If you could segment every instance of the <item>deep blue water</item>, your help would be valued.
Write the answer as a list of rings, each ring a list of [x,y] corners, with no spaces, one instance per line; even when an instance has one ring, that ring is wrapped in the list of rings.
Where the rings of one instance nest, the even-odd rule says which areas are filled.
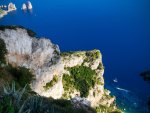
[[[17,11],[10,13],[6,16],[0,20],[0,25],[21,25],[36,31],[38,36],[42,36],[49,37],[52,41],[60,46],[61,51],[85,50],[100,49],[102,53],[103,57],[103,62],[105,66],[105,73],[104,75],[106,83],[106,87],[112,91],[112,94],[115,94],[120,107],[125,108],[127,112],[132,113],[146,113],[146,101],[150,96],[150,85],[142,80],[142,78],[138,75],[142,72],[146,70],[150,70],[150,0],[31,0],[33,7],[33,12],[22,12],[21,9],[22,3],[27,1],[25,0],[11,0],[17,7]],[[0,0],[0,4],[6,4],[10,2],[10,0],[5,0]],[[121,91],[118,90],[114,87],[119,87],[124,89],[129,90],[129,92]],[[112,83],[114,78],[118,78],[118,83]]]

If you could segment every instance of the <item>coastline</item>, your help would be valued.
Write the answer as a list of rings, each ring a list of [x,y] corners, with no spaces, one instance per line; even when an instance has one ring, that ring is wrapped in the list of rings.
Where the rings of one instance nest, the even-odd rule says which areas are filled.
[[[0,15],[0,19],[1,18],[8,14],[8,12],[4,10],[1,9]]]
[[[6,11],[2,14],[0,14],[0,18],[2,18],[9,13],[6,12]]]
[[[125,8],[128,4],[124,5],[119,2],[121,6],[121,11],[117,9],[117,5],[116,7],[112,4],[107,8],[108,4],[104,2],[100,3],[105,7],[99,7],[93,3],[89,9],[87,9],[87,3],[78,9],[74,9],[80,4],[74,4],[70,3],[66,4],[60,3],[63,1],[60,1],[57,3],[62,4],[67,8],[53,6],[53,4],[57,5],[56,1],[43,1],[43,8],[41,8],[42,2],[33,2],[34,8],[32,14],[28,12],[28,10],[23,11],[18,7],[17,11],[9,13],[0,19],[1,25],[8,25],[12,24],[17,25],[23,25],[31,29],[33,29],[37,32],[39,37],[42,36],[50,37],[53,42],[58,43],[61,47],[62,51],[86,49],[86,50],[96,47],[100,49],[104,55],[104,63],[106,68],[105,75],[105,80],[113,82],[113,79],[116,78],[118,79],[118,83],[113,83],[117,86],[119,86],[122,88],[129,89],[132,91],[142,89],[142,92],[139,94],[135,92],[138,96],[145,97],[148,92],[147,88],[147,84],[138,76],[138,69],[141,68],[144,70],[149,68],[149,64],[147,63],[146,59],[149,54],[147,51],[149,47],[148,43],[148,39],[147,35],[148,35],[147,25],[142,24],[144,19],[147,24],[145,17],[149,14],[143,13],[137,13],[138,11],[142,12],[142,7],[143,5],[139,8],[136,7],[140,5],[135,4],[128,9]],[[49,6],[45,4],[47,3],[51,7],[56,10],[45,10]],[[132,65],[133,68],[129,72],[125,71]],[[20,6],[23,4],[17,1],[16,6]],[[114,87],[115,92],[124,92],[118,90]],[[43,13],[45,11],[47,14],[46,19]],[[139,51],[134,51],[135,48],[139,49]],[[134,12],[134,16],[130,15]],[[139,9],[140,10],[131,10],[134,9]],[[4,2],[5,5],[8,1]],[[119,17],[116,20],[115,17]],[[142,25],[146,25],[143,28]],[[135,81],[134,85],[132,81]],[[85,2],[83,3],[80,1],[83,5]],[[69,7],[74,7],[72,9]],[[137,33],[134,35],[135,31]],[[138,61],[140,63],[135,63]],[[128,83],[127,85],[124,83]],[[128,14],[129,9],[130,11]],[[132,18],[134,21],[133,23]],[[140,35],[142,38],[141,40]],[[133,33],[132,30],[133,27]],[[130,45],[128,46],[124,45]],[[125,65],[122,64],[125,63]]]
[[[16,6],[14,5],[16,4],[10,3],[9,2],[8,9],[9,10],[2,10],[4,9],[0,8],[0,17],[1,18],[8,14],[9,12],[17,10]]]
[[[9,12],[14,11],[15,11],[14,8],[13,10],[9,10],[7,11],[3,10],[3,13],[0,14],[0,19],[7,15]]]

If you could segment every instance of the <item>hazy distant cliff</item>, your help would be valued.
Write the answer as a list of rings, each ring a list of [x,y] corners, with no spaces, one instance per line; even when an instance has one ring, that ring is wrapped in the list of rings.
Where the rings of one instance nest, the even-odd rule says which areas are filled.
[[[104,106],[110,108],[115,111],[116,107],[115,102],[115,97],[109,96],[109,91],[104,89],[104,81],[103,76],[104,70],[102,62],[102,56],[99,50],[87,51],[68,52],[60,53],[58,45],[53,44],[49,39],[43,38],[38,38],[34,37],[33,33],[25,29],[17,27],[13,28],[6,28],[0,30],[0,38],[2,38],[6,44],[6,47],[8,51],[6,58],[7,62],[15,66],[22,66],[30,69],[37,78],[31,83],[31,87],[33,91],[37,92],[40,96],[52,97],[55,99],[62,98],[67,99],[71,99],[75,102],[82,101],[83,104],[94,107]]]

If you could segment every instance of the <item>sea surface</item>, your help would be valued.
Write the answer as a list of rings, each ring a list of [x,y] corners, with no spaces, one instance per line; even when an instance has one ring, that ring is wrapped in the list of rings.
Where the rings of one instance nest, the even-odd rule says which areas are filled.
[[[68,51],[85,50],[100,49],[103,56],[103,61],[105,68],[105,72],[104,76],[105,80],[105,87],[109,89],[116,96],[118,105],[120,108],[124,109],[126,113],[148,113],[146,103],[150,95],[150,84],[147,83],[138,75],[142,72],[146,70],[150,70],[150,0],[31,0],[33,7],[33,11],[22,11],[21,8],[22,4],[26,2],[26,0],[0,0],[0,5],[8,4],[10,1],[16,4],[17,11],[12,12],[0,20],[0,25],[21,25],[37,32],[37,36],[41,37],[42,36],[47,37],[54,43],[59,44],[61,51]],[[115,78],[119,81],[117,83],[113,82]]]

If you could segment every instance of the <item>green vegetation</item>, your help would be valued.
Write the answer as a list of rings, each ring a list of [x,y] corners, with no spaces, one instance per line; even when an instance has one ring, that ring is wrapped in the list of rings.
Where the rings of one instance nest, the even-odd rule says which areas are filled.
[[[70,73],[70,77],[69,75],[64,75],[63,78],[63,85],[65,90],[71,90],[73,87],[79,91],[80,91],[81,98],[82,97],[86,97],[90,94],[89,93],[90,88],[94,87],[94,86],[96,82],[96,73],[93,69],[92,71],[91,68],[84,66],[74,66],[76,67],[68,68],[68,69]]]
[[[59,54],[63,57],[68,56],[70,56],[76,52],[70,51],[68,52],[62,52]]]
[[[86,57],[85,62],[87,62],[95,60],[99,58],[100,58],[101,55],[100,52],[101,51],[95,50],[91,51],[87,51],[86,53],[87,59]]]
[[[9,26],[2,26],[4,25],[0,26],[0,30],[4,31],[6,29],[11,29],[16,30],[17,28],[26,29],[29,36],[34,37],[36,36],[36,33],[29,29],[25,28],[22,26],[17,26],[13,25]]]
[[[69,98],[71,97],[69,97],[72,92],[73,94],[73,92],[75,89],[74,84],[75,86],[75,82],[74,77],[67,74],[64,74],[63,77],[63,81],[62,79],[63,85],[63,86],[65,93],[63,94],[63,98],[67,99]]]
[[[16,90],[15,85],[15,84],[13,81],[11,88],[9,85],[5,85],[3,86],[4,88],[3,92],[1,93],[0,106],[0,113],[15,113],[19,112],[19,110],[23,104],[22,103],[22,99],[24,98],[22,98],[25,91],[25,87],[21,90]]]
[[[47,90],[54,86],[58,81],[59,79],[57,75],[54,75],[53,79],[51,81],[45,84],[47,85],[43,86],[45,90]]]
[[[19,68],[14,67],[11,65],[6,65],[5,67],[1,68],[0,69],[0,79],[4,79],[3,80],[8,82],[9,84],[13,81],[15,81],[18,88],[23,87],[27,84],[27,88],[30,89],[29,83],[30,84],[33,79],[34,81],[34,77],[35,77],[30,71],[30,70],[24,67],[17,67]]]
[[[31,81],[34,80],[34,75],[29,71],[31,70],[24,68],[26,67],[14,67],[11,65],[4,64],[3,67],[1,64],[0,67],[0,113],[87,113],[88,111],[84,108],[80,107],[76,108],[72,105],[71,101],[61,99],[55,100],[51,98],[47,98],[39,96],[38,96],[30,89],[28,84],[30,84]],[[0,46],[1,46],[0,50],[2,54],[1,55],[1,61],[5,61],[5,54],[7,53],[5,44],[2,40]],[[52,87],[58,80],[58,76],[55,75],[52,82],[48,83],[46,86],[48,89],[51,85]],[[30,90],[27,93],[26,89],[29,88]],[[10,85],[12,83],[13,82],[11,88]],[[7,80],[8,86],[6,83]],[[14,84],[13,80],[14,81],[16,82]],[[3,90],[1,89],[4,88]]]
[[[105,68],[104,67],[102,63],[99,63],[98,68],[96,68],[101,70]]]
[[[0,102],[0,113],[4,113],[2,112],[9,113],[15,113],[15,109],[13,105],[12,99],[10,97],[6,96],[4,98],[3,96],[3,101]]]
[[[100,106],[96,107],[96,112],[99,113],[122,113],[122,111],[118,109],[116,109],[114,110],[113,106],[107,107],[108,106],[98,105]]]
[[[12,83],[10,82],[15,81],[18,87],[19,89],[19,87],[23,87],[27,84],[28,84],[28,88],[30,89],[29,84],[30,84],[33,79],[34,81],[34,76],[30,71],[30,70],[24,67],[16,67],[18,68],[11,66],[13,65],[8,64],[7,66],[7,64],[3,64],[3,67],[1,63],[5,63],[5,55],[7,52],[6,46],[3,40],[1,38],[0,40],[0,79],[4,79],[2,80],[9,82],[7,83]]]
[[[34,77],[35,77],[30,71],[30,70],[24,67],[16,67],[18,68],[11,66],[13,65],[9,65],[6,67],[8,72],[13,76],[15,81],[22,87],[24,87],[27,83],[29,87],[29,83],[30,84],[33,79],[34,81]]]
[[[3,11],[0,7],[0,15],[1,13],[2,15]]]
[[[55,49],[53,53],[59,56],[60,55],[59,51],[58,51]]]
[[[80,51],[70,51],[68,52],[61,52],[61,56],[64,57],[66,56],[71,57],[71,55],[73,55],[79,57],[82,55],[84,55],[86,53],[83,51],[84,52]]]
[[[70,100],[59,99],[55,100],[51,98],[42,97],[37,95],[33,95],[29,94],[30,93],[26,91],[26,87],[20,90],[16,90],[14,82],[11,87],[9,85],[5,86],[4,85],[4,89],[1,95],[0,102],[0,113],[88,113],[87,109],[91,110],[93,109],[89,108],[88,106],[86,110],[85,108],[79,108],[81,107],[75,108],[74,106],[71,102]],[[90,113],[94,113],[93,111]]]
[[[35,92],[31,91],[30,87],[29,85],[34,78],[35,77],[30,71],[30,70],[24,67],[15,67],[9,64],[5,64],[5,56],[7,52],[6,46],[3,40],[1,38],[0,40],[0,113],[95,113],[95,110],[87,106],[81,105],[76,105],[74,104],[69,100],[60,99],[56,100],[49,98],[38,96]],[[75,89],[79,91],[82,98],[83,97],[87,97],[89,94],[89,90],[97,84],[101,84],[99,79],[101,79],[96,76],[96,72],[90,68],[82,65],[80,66],[76,66],[71,68],[67,68],[70,73],[70,75],[63,74],[63,83],[64,89],[66,93],[64,94],[72,93]],[[98,111],[106,111],[109,113],[122,113],[118,110],[113,111],[112,107],[108,108],[104,106],[100,106],[96,108],[97,112],[102,113]],[[48,82],[44,87],[46,90],[50,88],[55,85],[58,81],[59,79],[57,75],[55,75],[52,81]],[[98,58],[100,54],[95,51],[96,52],[96,56],[94,56],[89,52],[87,55],[91,57]],[[19,27],[11,26],[6,26],[10,29],[15,29]],[[7,27],[0,27],[0,30],[3,30]],[[103,64],[100,64],[99,68],[101,68]],[[77,53],[76,53],[76,55],[82,55]],[[28,92],[25,90],[29,88]],[[32,32],[30,35],[33,36]],[[28,56],[25,57],[28,58]],[[12,86],[9,85],[12,84]],[[7,82],[8,84],[5,83]]]
[[[74,107],[70,100],[59,99],[55,100],[51,98],[47,98],[38,96],[32,96],[31,98],[26,101],[24,106],[23,111],[27,111],[30,110],[30,113],[87,113],[87,111],[82,108],[74,108]],[[94,113],[93,111],[92,113]]]
[[[5,63],[5,56],[7,52],[6,46],[4,40],[0,38],[0,64],[3,63]]]

